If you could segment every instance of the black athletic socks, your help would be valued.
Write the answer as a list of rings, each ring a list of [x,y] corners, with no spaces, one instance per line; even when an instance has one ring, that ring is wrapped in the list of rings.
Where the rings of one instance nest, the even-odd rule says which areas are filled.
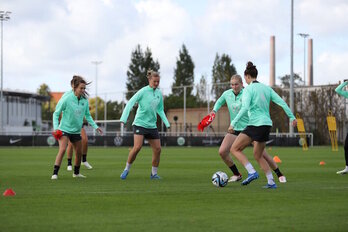
[[[275,169],[274,171],[278,177],[283,176],[283,175],[279,169],[280,168]]]
[[[74,174],[77,175],[80,173],[80,166],[74,166]]]
[[[82,162],[86,162],[87,160],[87,154],[83,154],[82,157]]]
[[[229,167],[233,173],[233,174],[237,176],[241,175],[238,170],[235,164],[234,164],[230,167]]]
[[[56,165],[54,165],[54,168],[53,175],[58,175],[58,173],[60,166]]]
[[[72,166],[72,159],[70,158],[71,159],[67,159],[68,162],[68,166]]]

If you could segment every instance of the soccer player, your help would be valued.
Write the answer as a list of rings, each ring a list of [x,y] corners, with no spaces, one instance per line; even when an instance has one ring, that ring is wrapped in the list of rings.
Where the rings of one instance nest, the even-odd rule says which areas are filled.
[[[59,138],[59,150],[55,162],[53,174],[51,179],[55,180],[58,179],[58,172],[64,155],[68,144],[68,139],[72,143],[74,148],[76,152],[75,160],[74,171],[73,177],[84,178],[86,177],[80,173],[81,155],[82,146],[81,139],[81,126],[83,122],[84,116],[89,123],[89,124],[101,134],[102,134],[102,130],[96,125],[91,116],[89,110],[89,106],[87,98],[87,92],[85,91],[87,83],[82,77],[78,76],[73,76],[73,92],[61,98],[56,107],[56,109],[53,115],[53,121],[54,131],[57,132],[58,130],[62,131],[62,137]],[[58,119],[62,112],[62,117],[59,123]]]
[[[230,81],[231,89],[225,91],[221,96],[216,102],[211,113],[211,114],[215,114],[220,109],[222,105],[226,104],[230,115],[230,122],[234,119],[238,113],[240,109],[242,104],[243,84],[242,79],[240,75],[233,75]],[[243,179],[237,168],[235,164],[229,155],[232,144],[240,133],[247,125],[249,118],[247,114],[244,114],[236,124],[233,133],[227,133],[224,138],[219,149],[219,153],[222,159],[225,163],[231,170],[233,172],[233,176],[230,177],[229,182],[235,182]],[[286,177],[282,174],[277,165],[269,154],[264,150],[262,155],[277,175],[281,183],[286,183]],[[245,164],[246,169],[252,172],[253,168],[250,162],[244,157],[246,165]]]
[[[138,107],[135,118],[133,122],[134,142],[134,147],[130,150],[125,169],[120,176],[121,179],[125,180],[129,172],[131,166],[142,147],[144,138],[147,139],[153,151],[152,162],[152,169],[150,179],[160,179],[160,176],[156,173],[160,162],[161,145],[158,130],[156,125],[157,119],[157,113],[160,117],[168,129],[170,126],[163,109],[163,100],[161,91],[158,88],[160,80],[160,76],[159,73],[149,70],[147,74],[149,85],[142,88],[129,100],[121,116],[120,120],[123,124],[126,123],[129,114],[135,103],[138,103]]]
[[[232,121],[228,131],[233,134],[237,124],[237,123],[244,114],[248,113],[249,119],[247,126],[237,137],[232,146],[231,151],[238,160],[245,166],[248,164],[243,151],[252,141],[254,147],[253,149],[254,157],[265,174],[268,182],[265,188],[275,189],[276,187],[270,167],[262,154],[265,148],[266,143],[269,139],[269,135],[272,125],[272,121],[270,117],[269,110],[270,100],[282,107],[292,122],[292,126],[296,126],[297,122],[292,112],[282,98],[270,87],[258,82],[257,79],[258,72],[253,63],[249,61],[243,75],[248,86],[243,90],[242,106],[239,112]],[[258,173],[253,169],[248,169],[248,176],[242,183],[242,185],[246,185],[259,177]]]
[[[346,165],[345,169],[341,170],[342,171],[337,171],[337,174],[347,174],[348,172],[348,135],[347,133],[344,146],[345,160]],[[344,90],[343,91],[344,87],[348,85],[348,80],[346,80],[338,86],[335,90],[338,94],[346,98],[348,98],[348,92]]]
[[[87,161],[88,142],[88,138],[85,130],[83,127],[87,125],[88,125],[88,123],[84,121],[82,127],[81,131],[82,153],[82,164],[88,169],[92,169],[92,167]],[[68,142],[67,153],[67,164],[68,162],[67,169],[68,171],[72,171],[72,162],[73,150],[73,146],[71,142]],[[73,86],[75,78],[79,78],[79,76],[74,76],[72,80],[71,79],[71,84],[72,90],[69,91],[64,93],[62,97],[63,98],[69,95],[69,94],[73,94]]]

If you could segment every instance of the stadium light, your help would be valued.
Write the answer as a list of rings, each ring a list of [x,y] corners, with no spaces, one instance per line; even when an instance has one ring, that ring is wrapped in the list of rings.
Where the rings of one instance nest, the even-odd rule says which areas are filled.
[[[95,104],[95,116],[94,120],[97,120],[98,107],[97,106],[98,101],[97,98],[98,97],[97,92],[97,87],[98,71],[98,65],[102,63],[102,61],[92,61],[91,63],[95,65],[96,67],[95,88],[95,93],[96,97]]]
[[[1,31],[1,82],[0,99],[1,104],[0,121],[0,128],[2,134],[3,132],[3,95],[3,21],[8,21],[10,18],[11,11],[0,11],[1,30]]]
[[[304,40],[304,65],[303,63],[304,67],[303,67],[304,69],[303,74],[304,80],[304,84],[306,84],[305,69],[305,56],[306,58],[305,53],[306,55],[305,51],[306,45],[305,47],[305,42],[306,38],[310,35],[309,34],[303,33],[298,33],[298,35],[302,37]]]
[[[291,39],[290,54],[291,58],[290,59],[290,108],[293,113],[294,113],[294,87],[293,68],[293,27],[294,29],[293,22],[293,18],[294,4],[293,0],[291,0],[291,26],[290,41]],[[294,130],[294,129],[292,126],[290,120],[289,122],[289,128],[290,136],[293,136]]]

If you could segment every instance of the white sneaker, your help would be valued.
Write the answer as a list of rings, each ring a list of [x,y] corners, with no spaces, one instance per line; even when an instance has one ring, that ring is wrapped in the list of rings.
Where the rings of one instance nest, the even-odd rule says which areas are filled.
[[[342,174],[340,175],[347,174],[348,172],[348,170],[346,169],[336,172],[338,174]]]
[[[242,176],[240,175],[236,176],[238,175],[233,175],[233,177],[232,175],[228,181],[229,182],[237,182],[241,180],[242,178]]]
[[[85,178],[87,177],[83,175],[79,173],[80,174],[73,174],[73,178]]]
[[[57,180],[58,179],[58,175],[54,174],[55,175],[52,175],[51,179],[53,180]]]
[[[70,165],[67,166],[67,171],[72,171],[72,166]]]
[[[286,183],[287,181],[285,176],[280,176],[279,178],[279,182],[282,183]]]
[[[86,161],[87,162],[82,162],[83,165],[88,169],[92,169],[93,167]]]

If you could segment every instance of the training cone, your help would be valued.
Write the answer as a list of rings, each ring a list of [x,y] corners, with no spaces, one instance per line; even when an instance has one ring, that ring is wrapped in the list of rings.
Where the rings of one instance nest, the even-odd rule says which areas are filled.
[[[274,162],[279,163],[281,163],[282,162],[278,156],[274,156],[273,158]]]
[[[324,161],[320,161],[319,165],[325,165],[326,163]]]
[[[3,196],[13,196],[17,194],[10,188],[8,190],[7,188],[3,194]]]

